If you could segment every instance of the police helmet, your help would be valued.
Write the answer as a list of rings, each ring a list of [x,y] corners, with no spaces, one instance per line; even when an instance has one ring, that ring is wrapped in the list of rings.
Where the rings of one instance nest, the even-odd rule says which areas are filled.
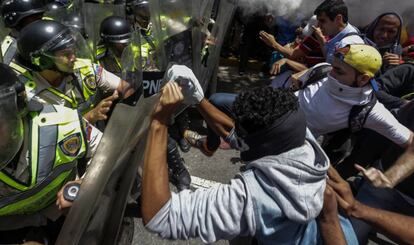
[[[23,18],[33,15],[38,14],[42,14],[46,11],[42,0],[6,0],[1,5],[1,12],[4,22],[5,26],[11,28],[16,27]]]
[[[128,21],[121,17],[117,16],[109,16],[103,20],[100,26],[100,35],[103,41],[107,43],[127,43],[130,41],[132,34],[132,29],[131,25]]]
[[[30,24],[22,30],[17,42],[18,51],[18,55],[24,60],[41,69],[50,69],[55,66],[52,58],[53,52],[65,49],[73,46],[75,42],[75,39],[69,27],[66,26],[58,22],[50,20],[40,20]]]
[[[74,12],[64,15],[61,21],[61,23],[75,31],[79,32],[80,33],[86,38],[87,38],[86,30],[85,27],[84,22],[81,16],[81,15],[78,14]]]
[[[48,11],[53,13],[54,12],[64,9],[65,9],[66,5],[64,3],[55,1],[56,2],[52,2],[48,4],[47,3],[47,7],[46,5]]]

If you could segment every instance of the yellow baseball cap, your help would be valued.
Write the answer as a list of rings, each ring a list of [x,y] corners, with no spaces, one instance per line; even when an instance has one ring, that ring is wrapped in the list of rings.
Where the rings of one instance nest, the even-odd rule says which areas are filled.
[[[375,77],[375,74],[378,72],[382,65],[382,57],[376,48],[365,44],[353,44],[345,47],[337,49],[335,53],[335,56],[351,66],[355,69],[364,74],[366,74],[371,77]]]

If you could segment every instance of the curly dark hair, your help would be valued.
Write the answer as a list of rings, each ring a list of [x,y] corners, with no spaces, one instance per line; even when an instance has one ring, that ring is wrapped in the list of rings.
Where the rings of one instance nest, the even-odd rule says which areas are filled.
[[[252,133],[272,125],[276,120],[288,112],[298,110],[299,106],[298,100],[292,91],[284,89],[276,89],[266,86],[242,91],[236,98],[234,102],[233,107],[236,122],[240,124],[247,132]]]

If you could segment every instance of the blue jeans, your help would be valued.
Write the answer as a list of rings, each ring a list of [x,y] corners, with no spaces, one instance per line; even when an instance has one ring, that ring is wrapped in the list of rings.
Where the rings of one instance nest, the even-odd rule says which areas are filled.
[[[212,104],[218,109],[224,113],[228,116],[232,118],[234,118],[233,109],[233,104],[237,95],[238,94],[224,93],[217,93],[210,96],[209,100],[211,104]],[[217,149],[219,149],[218,148],[220,144],[220,136],[215,133],[210,127],[207,127],[208,131],[207,136],[207,146],[209,150],[213,151]]]

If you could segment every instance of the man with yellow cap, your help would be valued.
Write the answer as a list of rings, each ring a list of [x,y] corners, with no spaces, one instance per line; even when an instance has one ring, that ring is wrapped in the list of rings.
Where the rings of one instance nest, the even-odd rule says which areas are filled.
[[[373,182],[374,186],[393,187],[403,179],[407,177],[409,166],[403,162],[412,162],[405,160],[409,156],[414,155],[413,134],[410,130],[397,121],[395,117],[385,108],[383,104],[376,100],[373,87],[375,84],[373,78],[382,65],[382,58],[379,52],[373,47],[366,45],[361,45],[355,44],[337,50],[332,63],[332,69],[327,77],[309,85],[305,84],[303,88],[297,94],[299,98],[300,104],[306,115],[308,127],[316,137],[348,128],[351,133],[363,128],[370,129],[382,135],[406,150],[404,154],[397,160],[392,171],[388,171],[384,174],[374,169],[366,170],[361,169],[366,177]],[[408,171],[401,171],[404,169]]]

